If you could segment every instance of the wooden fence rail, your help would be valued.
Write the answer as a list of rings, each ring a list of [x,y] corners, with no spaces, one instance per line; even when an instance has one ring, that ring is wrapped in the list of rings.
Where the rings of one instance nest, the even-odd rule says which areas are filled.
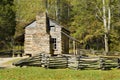
[[[45,64],[47,68],[67,68],[67,58],[63,57],[59,57],[55,56],[57,57],[54,56],[52,57],[48,57],[47,61],[46,59],[46,64]]]

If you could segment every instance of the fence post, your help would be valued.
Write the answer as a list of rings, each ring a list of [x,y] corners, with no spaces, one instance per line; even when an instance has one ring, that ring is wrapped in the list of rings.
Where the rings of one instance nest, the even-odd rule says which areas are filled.
[[[49,56],[46,56],[46,63],[45,63],[47,70],[49,68],[49,64],[50,58]]]
[[[82,69],[81,60],[81,56],[79,56],[79,60],[78,58],[79,61],[78,63],[78,67],[81,71]]]
[[[105,62],[103,58],[100,58],[100,68],[101,70],[105,70]]]
[[[65,56],[67,63],[66,64],[66,68],[70,67],[68,66],[69,62],[68,60],[69,60],[67,56]]]
[[[118,67],[116,68],[120,69],[120,58],[118,58]]]
[[[73,41],[73,52],[75,56],[76,54],[76,48],[75,41]]]
[[[77,71],[79,68],[79,57],[76,56],[75,59],[76,57],[76,64],[77,62],[76,69]]]

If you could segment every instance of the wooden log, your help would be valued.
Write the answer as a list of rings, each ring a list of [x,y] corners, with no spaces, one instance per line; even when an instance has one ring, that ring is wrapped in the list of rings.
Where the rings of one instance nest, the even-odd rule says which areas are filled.
[[[119,56],[101,56],[101,58],[111,58],[116,59],[114,58],[119,58]]]

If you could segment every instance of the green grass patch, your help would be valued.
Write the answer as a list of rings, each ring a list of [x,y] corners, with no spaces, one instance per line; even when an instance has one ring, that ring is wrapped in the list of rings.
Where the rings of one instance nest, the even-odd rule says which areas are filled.
[[[99,70],[78,70],[62,69],[46,69],[38,67],[29,67],[25,68],[18,68],[4,69],[0,69],[0,80],[120,80],[120,71],[118,70],[103,71]]]

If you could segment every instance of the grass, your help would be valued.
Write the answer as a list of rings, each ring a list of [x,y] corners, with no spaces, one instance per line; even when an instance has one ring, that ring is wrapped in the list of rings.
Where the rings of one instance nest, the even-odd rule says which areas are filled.
[[[120,80],[120,71],[115,69],[113,70],[108,71],[94,70],[80,70],[82,71],[78,70],[62,69],[46,69],[38,67],[28,67],[26,68],[18,68],[4,69],[0,69],[0,80]]]

